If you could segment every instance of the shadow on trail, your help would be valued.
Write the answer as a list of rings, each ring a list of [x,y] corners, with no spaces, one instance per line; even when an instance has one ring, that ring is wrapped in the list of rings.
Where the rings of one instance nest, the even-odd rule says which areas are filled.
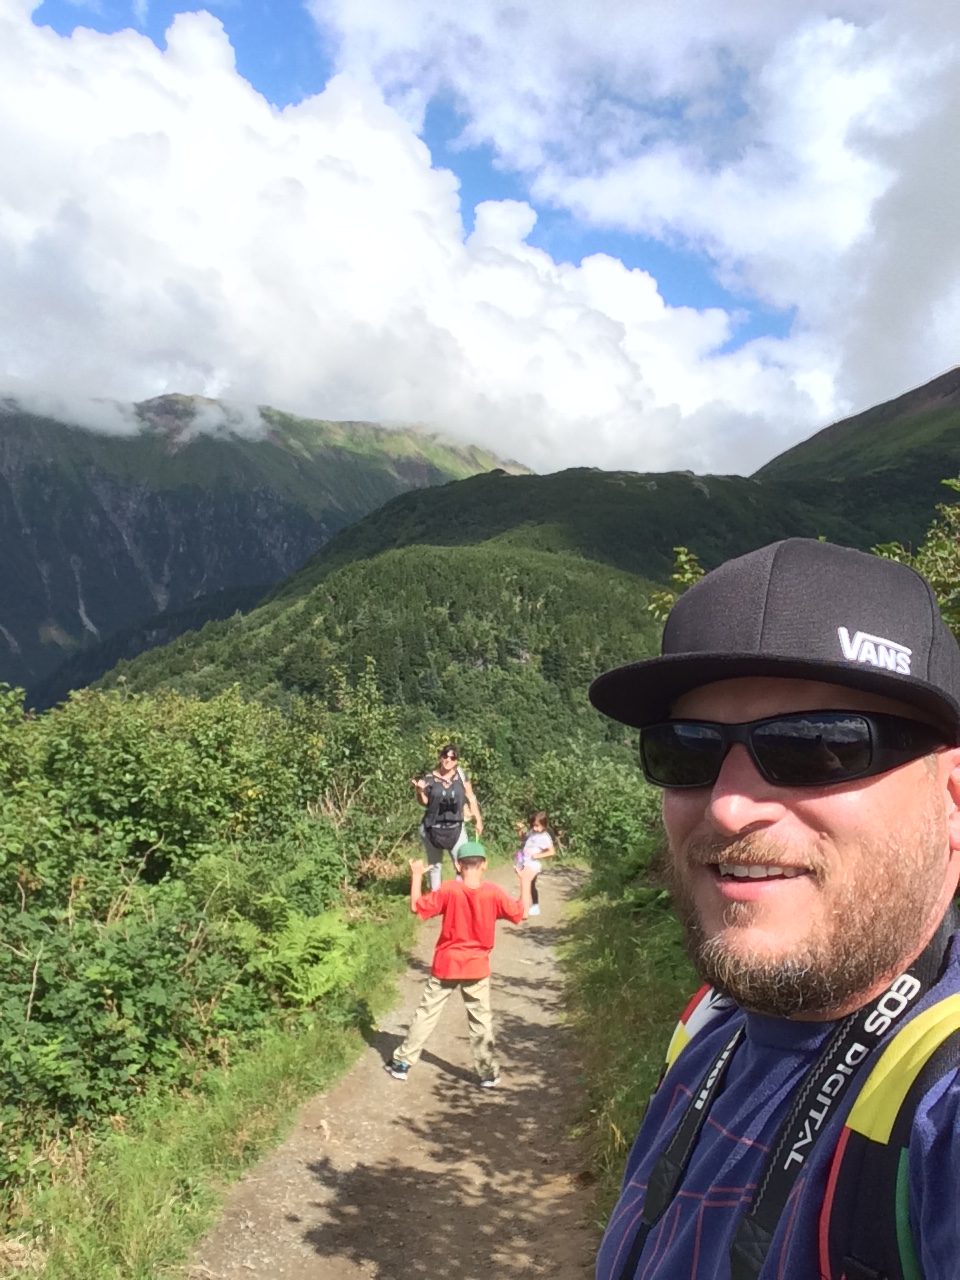
[[[568,932],[564,927],[540,925],[537,921],[523,927],[528,929],[529,940],[533,945],[542,948],[554,948],[568,937]]]
[[[302,1238],[320,1256],[350,1258],[363,1273],[381,1280],[407,1280],[411,1277],[441,1277],[447,1280],[487,1280],[500,1277],[552,1277],[571,1280],[591,1274],[587,1257],[571,1258],[571,1241],[583,1239],[580,1225],[588,1194],[554,1196],[558,1183],[581,1182],[581,1160],[565,1129],[570,1113],[568,1093],[577,1086],[570,1034],[555,1023],[539,1026],[515,1011],[516,1005],[561,1006],[563,989],[553,970],[546,981],[516,973],[495,978],[494,1011],[503,1082],[499,1090],[481,1091],[472,1072],[426,1053],[415,1070],[428,1087],[395,1082],[385,1103],[397,1107],[393,1122],[410,1138],[411,1162],[395,1157],[380,1162],[360,1163],[344,1173],[323,1157],[307,1165],[322,1191],[323,1225],[311,1228]],[[380,1033],[370,1039],[386,1060],[400,1037]],[[452,998],[443,1017],[465,1019],[460,999]],[[566,930],[545,929],[553,946]]]
[[[395,1050],[402,1042],[404,1037],[400,1034],[376,1030],[364,1031],[363,1038],[378,1054],[385,1064],[392,1058]],[[468,1083],[477,1083],[475,1074],[463,1066],[454,1064],[434,1054],[428,1048],[423,1051],[420,1062],[436,1068],[453,1079]]]

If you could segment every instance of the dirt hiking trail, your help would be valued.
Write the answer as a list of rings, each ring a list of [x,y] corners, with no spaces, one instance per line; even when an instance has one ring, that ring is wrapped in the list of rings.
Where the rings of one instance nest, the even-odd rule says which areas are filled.
[[[580,1097],[570,1035],[562,1023],[562,987],[555,963],[555,946],[564,933],[563,908],[581,880],[576,871],[557,867],[541,877],[542,914],[517,927],[501,921],[493,957],[493,1004],[502,1082],[496,1090],[480,1090],[474,1073],[462,1001],[455,992],[429,1045],[406,1082],[393,1081],[382,1066],[405,1031],[427,976],[440,921],[423,924],[408,975],[401,981],[397,1005],[372,1034],[361,1058],[338,1085],[304,1105],[290,1138],[231,1189],[219,1224],[199,1247],[186,1271],[189,1280],[404,1280],[421,1277],[461,1280],[549,1277],[558,1280],[590,1278],[598,1236],[587,1220],[591,1195],[582,1155],[568,1133]],[[488,877],[516,893],[513,869],[499,866]]]

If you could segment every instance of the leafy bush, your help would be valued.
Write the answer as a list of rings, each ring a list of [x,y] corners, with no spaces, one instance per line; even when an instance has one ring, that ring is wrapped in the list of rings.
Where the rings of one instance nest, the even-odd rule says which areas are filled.
[[[953,501],[938,504],[932,521],[921,544],[913,552],[900,542],[886,543],[874,548],[877,554],[907,564],[927,578],[934,590],[944,617],[955,633],[960,634],[960,503]],[[960,492],[960,479],[946,479],[941,482],[955,494]]]
[[[24,716],[17,692],[0,690],[0,1100],[0,1186],[43,1171],[39,1153],[52,1139],[129,1113],[158,1081],[173,1089],[193,1085],[210,1065],[226,1063],[270,1026],[320,1007],[354,1009],[353,990],[364,978],[371,935],[363,920],[378,910],[375,901],[344,913],[362,869],[380,854],[394,855],[416,824],[395,710],[384,706],[372,666],[352,685],[341,678],[330,705],[297,700],[283,714],[228,689],[206,702],[165,691],[150,696],[86,691],[41,717]]]

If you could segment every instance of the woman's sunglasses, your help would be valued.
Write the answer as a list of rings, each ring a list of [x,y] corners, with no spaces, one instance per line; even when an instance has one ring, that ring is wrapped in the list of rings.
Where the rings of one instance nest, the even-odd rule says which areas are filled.
[[[945,746],[945,735],[928,725],[895,715],[838,711],[816,711],[792,713],[736,724],[680,719],[647,726],[641,730],[640,753],[643,770],[648,781],[665,788],[694,788],[714,785],[730,747],[736,743],[744,745],[757,769],[767,782],[784,787],[821,787],[879,774]]]

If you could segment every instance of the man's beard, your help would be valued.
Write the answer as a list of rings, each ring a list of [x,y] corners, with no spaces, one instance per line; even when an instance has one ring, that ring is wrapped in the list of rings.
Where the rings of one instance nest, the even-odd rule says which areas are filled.
[[[724,909],[724,930],[708,938],[703,931],[687,881],[676,872],[676,856],[669,861],[671,886],[689,954],[702,978],[745,1008],[774,1016],[829,1015],[898,973],[922,947],[939,894],[945,843],[942,812],[938,815],[930,805],[911,843],[892,837],[878,844],[862,844],[846,851],[860,868],[861,876],[834,880],[818,855],[810,870],[824,895],[825,917],[811,925],[810,934],[787,954],[753,953],[738,944],[733,931],[763,918],[763,906],[750,902],[732,902]],[[774,865],[795,861],[777,843],[757,833],[735,840],[700,841],[683,852],[688,866],[727,861]]]

